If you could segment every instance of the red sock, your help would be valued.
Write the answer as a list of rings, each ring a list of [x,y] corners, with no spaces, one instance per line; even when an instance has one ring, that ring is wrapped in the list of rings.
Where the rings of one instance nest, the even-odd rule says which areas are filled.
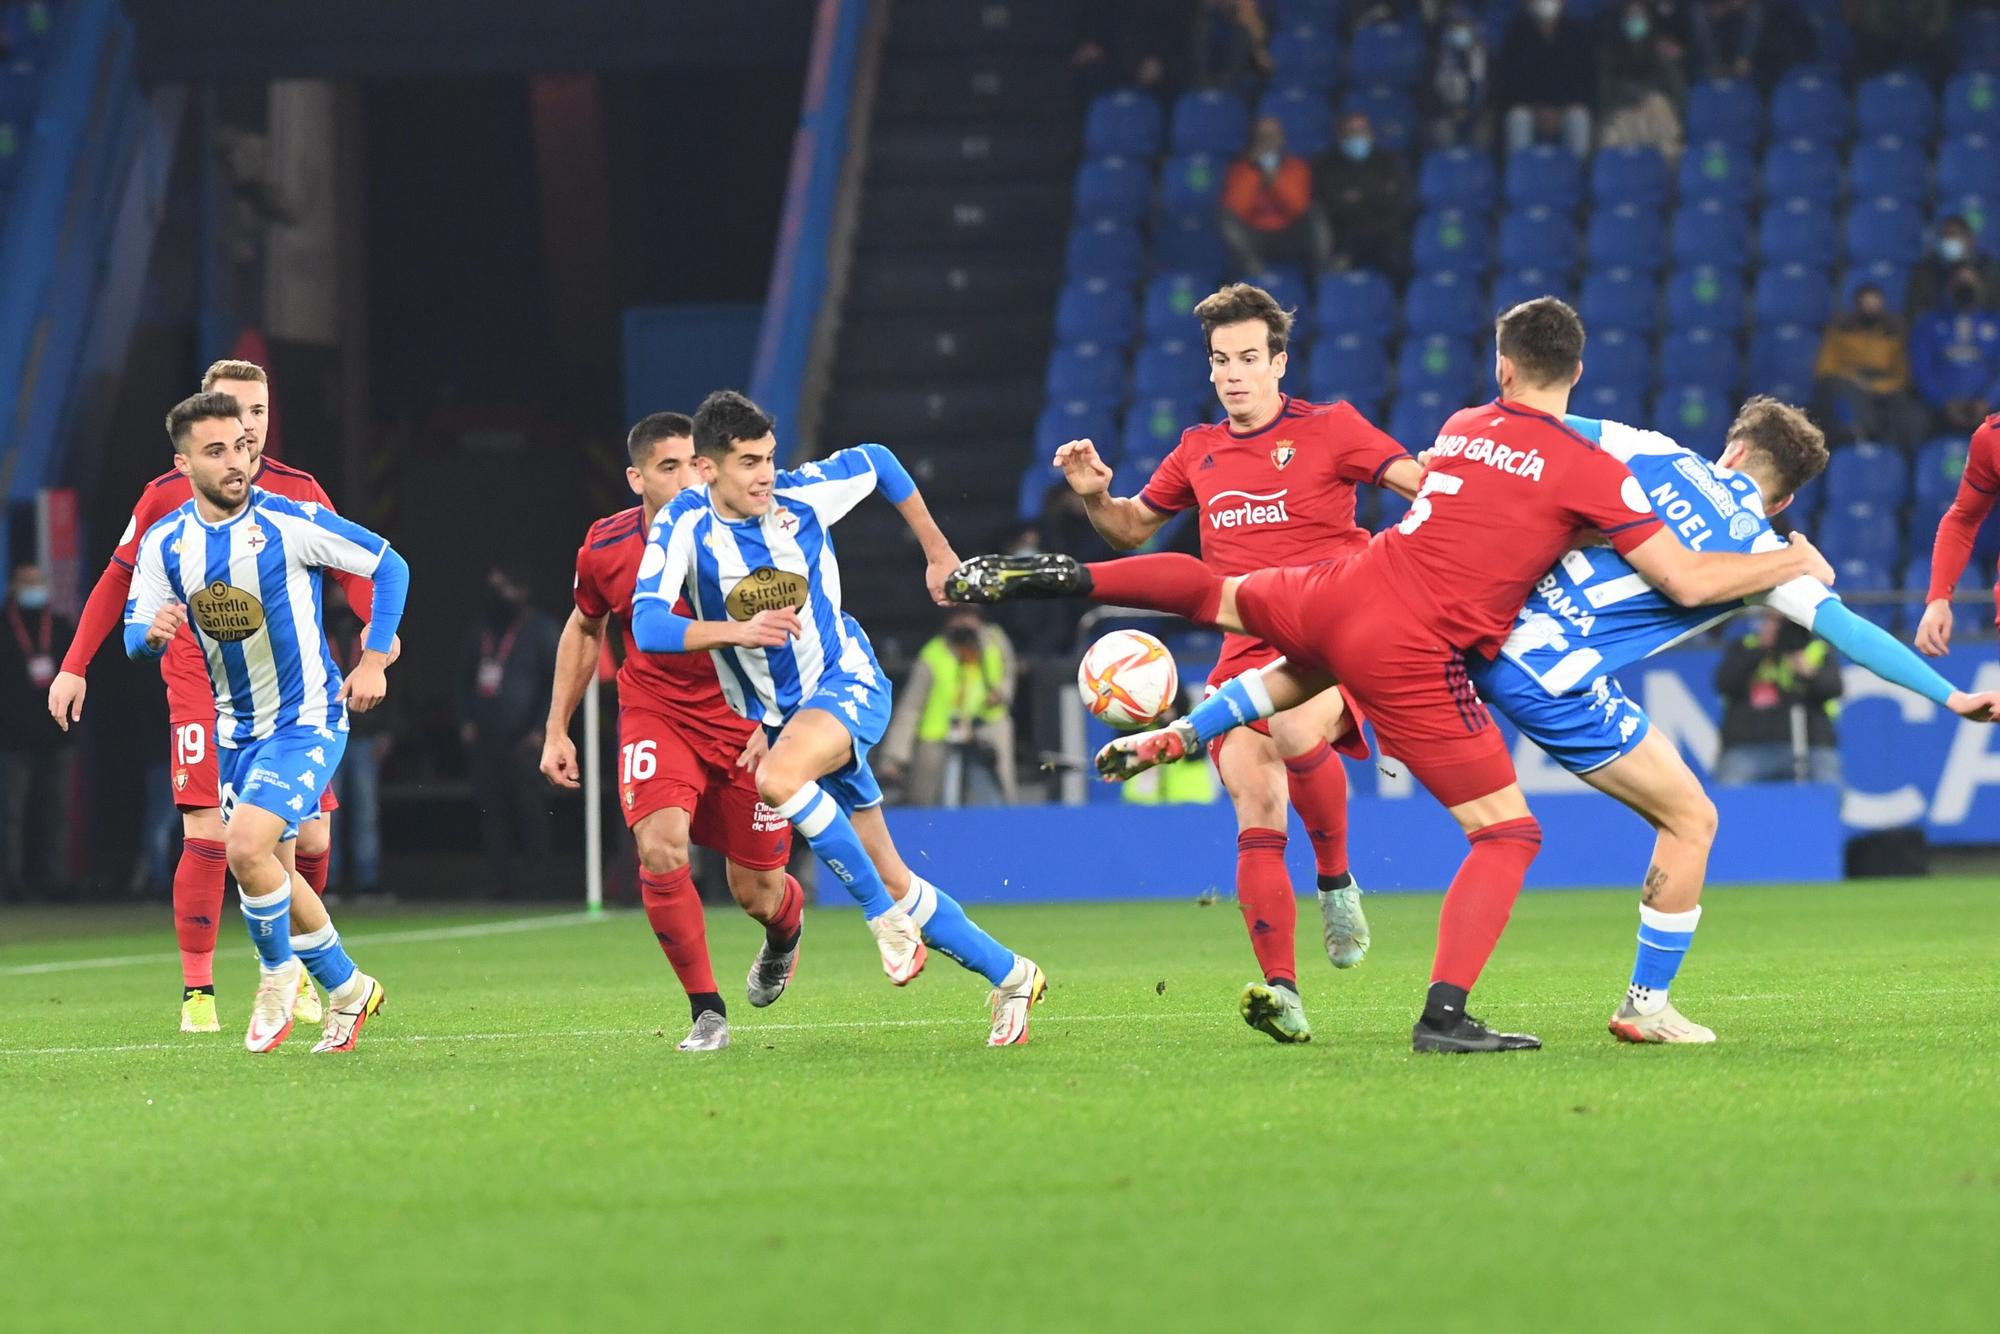
[[[641,869],[640,882],[642,900],[648,920],[660,945],[684,990],[690,997],[718,995],[707,948],[703,907],[693,883],[691,866],[685,866],[660,876]]]
[[[213,986],[213,962],[220,917],[226,893],[227,862],[225,845],[218,841],[186,837],[173,881],[172,898],[177,940],[181,956],[184,988]]]
[[[296,870],[315,894],[324,896],[329,866],[329,852],[310,854],[299,852],[295,854]]]
[[[1177,614],[1197,622],[1212,623],[1219,608],[1224,581],[1195,557],[1178,553],[1156,553],[1085,565],[1092,578],[1091,599],[1104,604],[1152,609]]]
[[[1443,900],[1431,980],[1471,990],[1502,934],[1528,868],[1542,844],[1539,823],[1531,816],[1487,826],[1469,835],[1471,847]]]
[[[1285,760],[1290,801],[1301,817],[1314,848],[1316,871],[1320,877],[1338,877],[1348,872],[1347,825],[1347,782],[1344,768],[1330,745],[1323,744],[1311,753]]]
[[[1284,860],[1287,836],[1283,831],[1268,829],[1247,829],[1238,834],[1237,894],[1256,958],[1267,981],[1282,980],[1296,984],[1295,937],[1297,903]]]
[[[788,950],[796,939],[801,928],[803,909],[803,891],[798,881],[788,873],[784,879],[784,893],[775,915],[765,923],[768,941],[774,950]]]

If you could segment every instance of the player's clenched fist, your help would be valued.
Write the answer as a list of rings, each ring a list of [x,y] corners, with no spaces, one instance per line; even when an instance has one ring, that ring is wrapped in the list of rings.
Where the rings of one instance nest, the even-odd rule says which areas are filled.
[[[797,611],[791,608],[777,608],[758,612],[747,621],[741,623],[734,642],[741,647],[762,648],[778,647],[803,634],[803,624]]]
[[[146,635],[146,648],[155,653],[161,653],[187,622],[186,607],[178,601],[169,600],[161,605],[155,615]]]
[[[347,674],[337,698],[337,702],[344,702],[352,712],[361,713],[371,710],[385,698],[387,689],[386,670],[388,654],[375,650],[364,650],[357,665]]]
[[[1081,496],[1099,495],[1107,492],[1113,475],[1112,469],[1102,461],[1092,441],[1083,439],[1068,442],[1057,449],[1053,462],[1063,472],[1065,480],[1073,492]]]

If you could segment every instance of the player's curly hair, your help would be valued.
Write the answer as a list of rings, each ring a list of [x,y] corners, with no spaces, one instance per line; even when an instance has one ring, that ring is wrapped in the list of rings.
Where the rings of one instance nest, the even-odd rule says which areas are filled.
[[[774,431],[774,420],[747,396],[736,390],[725,389],[712,392],[702,401],[693,417],[692,432],[696,452],[720,460],[728,456],[735,442],[757,440]]]
[[[264,368],[247,360],[226,359],[213,362],[204,373],[201,383],[203,393],[212,392],[216,383],[220,381],[249,382],[268,384],[268,376]]]
[[[1216,328],[1255,319],[1264,321],[1268,331],[1268,353],[1272,358],[1286,351],[1293,320],[1293,312],[1286,311],[1270,293],[1251,284],[1241,282],[1226,285],[1195,305],[1192,312],[1201,323],[1206,347]]]
[[[182,400],[171,408],[165,418],[166,430],[177,451],[181,449],[192,427],[203,421],[223,419],[235,421],[241,418],[241,407],[234,397],[226,393],[203,392]]]
[[[1501,314],[1496,321],[1496,348],[1500,355],[1509,359],[1524,378],[1533,386],[1570,385],[1575,379],[1585,345],[1585,332],[1582,320],[1572,306],[1553,296],[1542,296],[1518,304]]]
[[[634,467],[639,467],[656,442],[667,439],[692,437],[694,433],[693,420],[685,414],[674,412],[654,412],[640,419],[629,431],[627,440],[628,456]]]
[[[1770,503],[1786,498],[1818,476],[1828,464],[1829,456],[1822,430],[1811,422],[1801,409],[1766,395],[1756,395],[1745,401],[1725,437],[1729,442],[1741,441],[1754,454],[1762,457],[1781,493],[1767,498]]]

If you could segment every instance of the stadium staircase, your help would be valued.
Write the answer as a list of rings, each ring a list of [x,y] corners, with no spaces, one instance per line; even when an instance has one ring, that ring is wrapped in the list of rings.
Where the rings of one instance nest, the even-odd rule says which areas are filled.
[[[1052,343],[1048,314],[1059,286],[1079,134],[1065,63],[1071,40],[1070,6],[1062,0],[1008,0],[1004,3],[934,4],[905,0],[890,7],[875,79],[853,245],[816,435],[826,450],[869,439],[889,445],[913,469],[933,511],[963,552],[989,548],[1009,524],[1026,436],[1043,398],[1043,369]],[[867,626],[885,660],[911,653],[936,629],[937,613],[922,594],[919,554],[899,516],[884,506],[866,505],[843,523],[839,541],[846,604]]]

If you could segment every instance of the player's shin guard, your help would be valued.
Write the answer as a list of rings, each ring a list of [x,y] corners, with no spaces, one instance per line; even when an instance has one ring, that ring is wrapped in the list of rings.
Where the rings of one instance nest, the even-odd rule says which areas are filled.
[[[1015,967],[1016,955],[973,922],[955,899],[923,878],[912,873],[910,893],[898,903],[917,925],[926,945],[950,957],[961,966],[986,978],[993,986],[1001,986]]]
[[[1348,871],[1347,827],[1348,823],[1346,772],[1330,744],[1322,744],[1312,752],[1285,760],[1291,806],[1299,812],[1313,846],[1316,872],[1322,884],[1345,876]]]
[[[1224,581],[1195,557],[1177,553],[1157,553],[1086,564],[1092,583],[1091,600],[1104,604],[1152,609],[1173,613],[1200,623],[1213,624],[1222,596]]]
[[[1529,867],[1541,845],[1540,824],[1531,816],[1487,826],[1470,834],[1471,848],[1448,890],[1441,909],[1437,947],[1431,976],[1435,991],[1438,984],[1455,990],[1458,1004],[1473,987],[1502,934]]]
[[[343,948],[338,932],[332,922],[315,931],[292,935],[291,941],[292,948],[314,980],[330,995],[347,983],[356,971],[356,966]]]
[[[180,952],[184,987],[211,987],[213,983],[213,961],[222,909],[226,894],[227,862],[225,845],[215,840],[186,838],[173,880],[172,897],[177,941]]]
[[[861,842],[847,813],[815,783],[807,782],[787,801],[776,807],[777,813],[787,820],[862,907],[866,919],[871,920],[890,910],[895,904]]]
[[[1237,896],[1257,961],[1266,981],[1296,989],[1295,937],[1297,902],[1285,863],[1286,833],[1278,829],[1245,829],[1238,836]]]
[[[1628,994],[1629,1003],[1642,1015],[1655,1014],[1666,1006],[1670,987],[1692,941],[1701,913],[1700,905],[1680,913],[1663,913],[1641,904],[1637,955]]]
[[[239,885],[240,906],[253,944],[266,971],[277,969],[294,958],[290,928],[291,889],[288,877],[283,887],[267,895],[253,896]]]
[[[690,1001],[691,1013],[697,1018],[705,1009],[724,1009],[712,971],[706,939],[703,907],[694,885],[691,867],[686,865],[660,875],[642,869],[639,877],[643,906],[653,932]]]
[[[330,856],[329,851],[312,854],[297,852],[295,856],[296,871],[315,894],[323,897],[326,889]]]

